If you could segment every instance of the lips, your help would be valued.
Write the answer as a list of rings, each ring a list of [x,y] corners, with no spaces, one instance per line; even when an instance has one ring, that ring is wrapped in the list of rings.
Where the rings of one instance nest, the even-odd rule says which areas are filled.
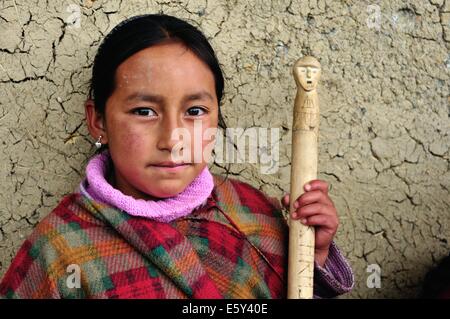
[[[190,163],[184,163],[166,162],[162,162],[160,163],[149,165],[152,167],[156,170],[161,172],[172,173],[176,173],[183,170],[191,165]]]
[[[172,167],[185,166],[190,164],[188,163],[177,163],[170,161],[165,161],[167,162],[162,162],[155,164],[151,165],[153,166],[162,167]]]

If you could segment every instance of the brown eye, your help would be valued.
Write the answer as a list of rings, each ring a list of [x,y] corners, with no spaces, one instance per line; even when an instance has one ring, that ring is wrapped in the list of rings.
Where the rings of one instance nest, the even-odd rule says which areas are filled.
[[[202,115],[206,113],[206,110],[200,107],[192,107],[188,109],[186,113],[187,113],[188,116],[198,116]]]
[[[156,116],[156,112],[149,108],[137,108],[133,110],[133,114],[135,114],[141,116],[151,117],[152,116]]]

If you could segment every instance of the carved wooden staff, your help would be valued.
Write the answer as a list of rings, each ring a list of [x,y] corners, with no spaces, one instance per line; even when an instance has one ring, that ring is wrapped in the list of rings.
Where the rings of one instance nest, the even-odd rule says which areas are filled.
[[[293,73],[297,86],[297,92],[295,100],[293,118],[292,141],[291,180],[289,213],[291,214],[295,209],[293,205],[295,201],[304,191],[304,185],[317,177],[319,121],[319,102],[316,88],[321,72],[320,63],[313,57],[307,56],[300,59],[294,64]],[[290,220],[289,230],[288,285],[288,299],[309,299],[313,297],[314,250],[315,242],[315,234],[314,227],[304,225],[298,220]]]

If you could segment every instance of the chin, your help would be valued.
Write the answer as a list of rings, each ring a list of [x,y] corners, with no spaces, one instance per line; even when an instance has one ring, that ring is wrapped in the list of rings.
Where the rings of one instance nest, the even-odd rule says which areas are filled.
[[[156,187],[148,194],[152,194],[152,196],[160,198],[168,198],[176,196],[183,191],[188,186],[183,184],[185,183],[175,182],[176,183],[171,182],[173,183],[164,183],[164,185],[155,185]]]

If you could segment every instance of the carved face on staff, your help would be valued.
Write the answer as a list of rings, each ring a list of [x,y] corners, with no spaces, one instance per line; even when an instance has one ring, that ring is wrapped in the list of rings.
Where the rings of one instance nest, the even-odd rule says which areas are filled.
[[[294,67],[294,75],[297,85],[302,87],[306,91],[311,91],[315,89],[320,78],[321,72],[321,66],[319,62],[313,57],[308,56],[304,57],[297,61]]]

